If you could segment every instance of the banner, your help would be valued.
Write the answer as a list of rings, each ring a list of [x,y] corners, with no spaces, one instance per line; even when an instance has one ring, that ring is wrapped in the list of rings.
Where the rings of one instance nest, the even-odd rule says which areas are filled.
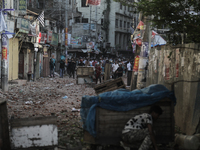
[[[52,37],[51,45],[56,46],[58,46],[58,34],[54,33],[53,32]]]
[[[137,27],[137,29],[144,30],[144,23],[141,21],[140,21]]]
[[[136,43],[134,42],[132,43],[133,53],[135,53],[136,49]]]
[[[87,0],[86,3],[86,5],[93,5],[100,6],[101,2],[101,0]]]
[[[140,56],[138,54],[135,59],[134,64],[133,71],[136,72],[138,71],[139,64]]]
[[[71,37],[70,45],[82,45],[82,37],[73,37],[75,38]]]
[[[47,47],[45,45],[43,49],[44,53],[43,57],[48,57]]]
[[[65,31],[65,46],[68,46],[68,28],[66,28]]]
[[[135,40],[137,45],[141,47],[142,45],[142,39],[139,38]]]
[[[47,38],[47,34],[45,33],[41,33],[40,45],[41,44],[46,44]]]
[[[8,47],[7,43],[8,45],[7,41],[8,43],[7,39],[7,35],[5,34],[4,34],[1,36],[2,40],[2,60],[7,60],[7,55]]]
[[[51,43],[52,39],[52,34],[53,34],[51,30],[48,30],[47,35],[47,43]]]

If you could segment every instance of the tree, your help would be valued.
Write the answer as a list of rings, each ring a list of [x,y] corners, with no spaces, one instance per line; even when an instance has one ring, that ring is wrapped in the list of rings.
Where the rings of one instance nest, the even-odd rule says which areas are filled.
[[[200,12],[200,4],[199,0],[141,0],[138,2],[131,3],[124,0],[114,0],[120,2],[125,5],[130,5],[137,8],[137,11],[142,11],[142,13],[146,16],[152,16],[153,27],[158,28],[163,28],[169,29],[169,33],[166,33],[168,38],[168,42],[176,44],[178,44],[182,42],[187,43],[193,42],[198,43],[200,42],[200,16],[199,18]]]

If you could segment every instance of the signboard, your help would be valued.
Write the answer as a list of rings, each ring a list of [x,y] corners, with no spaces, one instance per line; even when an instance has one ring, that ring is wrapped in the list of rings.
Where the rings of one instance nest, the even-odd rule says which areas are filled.
[[[65,31],[65,46],[68,46],[68,28],[66,28]]]
[[[29,36],[33,36],[36,37],[37,35],[37,25],[35,21],[34,23],[30,24]]]
[[[51,45],[56,46],[58,45],[58,34],[54,33],[52,35]]]
[[[82,45],[82,37],[73,37],[75,38],[71,37],[70,45]]]
[[[17,27],[20,31],[21,32],[25,33],[29,33],[30,28],[29,24],[30,26],[30,21],[22,18],[17,18],[17,25],[16,29]]]
[[[26,11],[27,7],[26,9],[27,5],[27,4],[26,0],[19,0],[19,11]]]
[[[5,20],[7,25],[7,29],[10,33],[14,33],[15,23],[14,21],[9,20]]]
[[[45,45],[43,49],[44,53],[43,57],[48,57],[47,47]]]
[[[45,33],[41,33],[41,38],[39,43],[42,44],[46,44],[47,38],[47,34]]]
[[[52,33],[53,33],[50,29],[47,33],[47,43],[51,43],[52,39]]]
[[[89,25],[91,24],[83,24],[83,30],[89,30],[90,27],[92,31],[93,30],[96,30],[96,25],[94,24]]]
[[[138,56],[140,55],[136,56],[134,64],[133,71],[136,72],[138,71],[139,63],[140,57]]]

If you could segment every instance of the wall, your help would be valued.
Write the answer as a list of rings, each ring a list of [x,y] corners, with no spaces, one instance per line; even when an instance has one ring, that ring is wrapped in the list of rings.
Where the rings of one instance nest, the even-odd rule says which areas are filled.
[[[9,40],[9,71],[8,80],[13,80],[18,79],[18,65],[19,61],[18,52],[18,42],[19,44],[18,38],[12,39],[14,38],[10,39]]]
[[[175,122],[178,127],[180,127],[181,131],[189,135],[194,134],[200,118],[200,81],[198,81],[200,77],[200,44],[193,44],[189,44],[179,45],[175,47],[167,46],[163,46],[159,52],[157,49],[151,49],[149,58],[149,62],[147,78],[147,86],[151,84],[161,84],[165,85],[168,89],[172,89],[170,83],[175,82],[174,87],[175,94],[177,99],[177,104],[175,107]]]

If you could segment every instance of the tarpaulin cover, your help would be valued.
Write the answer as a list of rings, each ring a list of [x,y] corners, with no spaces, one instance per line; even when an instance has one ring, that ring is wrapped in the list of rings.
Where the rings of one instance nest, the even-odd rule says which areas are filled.
[[[157,84],[153,84],[155,85],[150,85],[150,86],[140,90],[135,90],[131,91],[124,89],[120,89],[113,91],[107,92],[100,94],[97,96],[83,96],[82,98],[81,109],[80,113],[83,123],[83,128],[88,131],[91,135],[95,137],[96,136],[95,125],[96,108],[97,106],[105,109],[116,111],[129,111],[138,108],[153,104],[158,101],[163,99],[164,98],[168,98],[174,101],[174,105],[176,103],[176,99],[174,93],[174,92],[168,90],[165,86]]]

